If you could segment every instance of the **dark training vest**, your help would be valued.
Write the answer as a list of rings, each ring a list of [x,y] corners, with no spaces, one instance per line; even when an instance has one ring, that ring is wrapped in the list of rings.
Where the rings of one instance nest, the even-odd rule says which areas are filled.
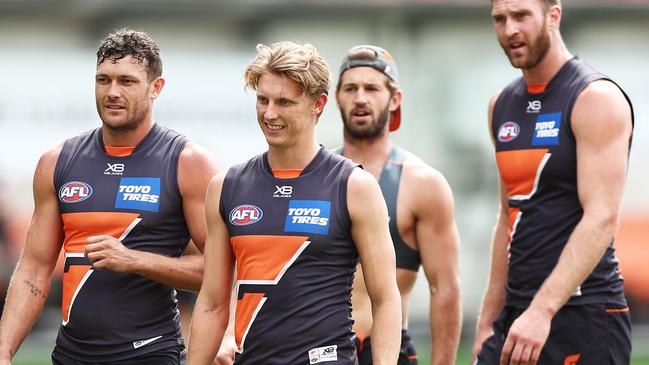
[[[544,92],[537,94],[530,94],[523,79],[519,78],[506,87],[496,101],[493,113],[492,131],[500,176],[508,191],[510,236],[508,281],[507,286],[507,304],[518,307],[526,307],[554,268],[569,238],[584,213],[577,193],[577,168],[576,143],[571,124],[571,114],[577,97],[592,82],[598,80],[610,80],[577,58],[573,58],[565,64],[548,84]],[[614,247],[612,242],[593,271],[574,293],[567,304],[606,303],[626,305],[618,264],[614,254]]]
[[[273,175],[265,153],[229,170],[223,182],[220,204],[220,213],[227,226],[237,266],[235,338],[239,349],[235,361],[237,365],[259,364],[270,365],[301,364],[353,365],[356,357],[353,339],[351,309],[351,293],[358,252],[351,236],[351,222],[347,206],[347,186],[349,177],[356,165],[347,159],[321,148],[299,177],[283,179]]]
[[[137,356],[182,344],[175,289],[132,273],[118,273],[107,269],[93,270],[90,263],[83,255],[87,237],[95,235],[110,235],[121,240],[127,248],[173,257],[181,256],[190,238],[182,207],[182,201],[177,180],[177,168],[179,156],[186,142],[185,136],[155,124],[131,155],[123,157],[110,156],[104,150],[101,127],[65,141],[55,168],[54,181],[64,232],[65,262],[63,280],[62,323],[57,337],[55,350],[69,357],[86,362],[124,361]]]
[[[406,151],[394,145],[389,154],[385,163],[379,179],[379,183],[384,199],[386,203],[389,217],[389,228],[392,241],[395,249],[396,263],[396,268],[406,269],[412,271],[418,271],[421,263],[420,255],[418,251],[410,247],[403,239],[398,231],[397,214],[397,200],[403,166],[407,156]],[[334,151],[342,155],[343,149],[339,148]]]

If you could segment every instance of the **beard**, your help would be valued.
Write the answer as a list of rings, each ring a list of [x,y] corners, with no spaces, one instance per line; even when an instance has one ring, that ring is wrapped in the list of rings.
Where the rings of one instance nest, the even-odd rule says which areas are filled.
[[[542,30],[536,38],[526,44],[528,48],[529,53],[526,57],[518,58],[514,57],[511,53],[508,44],[501,43],[501,46],[505,52],[512,66],[524,70],[531,69],[537,66],[544,58],[550,49],[551,43],[550,35],[547,31],[546,20],[544,19]]]
[[[149,107],[145,101],[137,103],[128,111],[124,121],[116,123],[110,121],[111,118],[106,116],[102,113],[102,107],[99,101],[97,101],[97,110],[104,126],[105,127],[114,134],[125,134],[137,129],[143,122],[148,112]]]
[[[372,124],[368,126],[358,127],[353,126],[344,110],[340,109],[342,120],[343,118],[344,130],[348,135],[356,139],[372,139],[378,137],[383,133],[391,115],[388,104],[386,106],[379,114]]]

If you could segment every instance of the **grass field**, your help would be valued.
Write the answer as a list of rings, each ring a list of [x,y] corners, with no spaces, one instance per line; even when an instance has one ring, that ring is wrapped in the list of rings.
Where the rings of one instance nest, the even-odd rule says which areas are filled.
[[[52,347],[46,347],[43,343],[37,344],[32,341],[25,344],[16,357],[12,365],[50,365],[49,355]],[[459,352],[459,356],[456,362],[459,365],[470,365],[470,343],[463,343]],[[637,355],[632,357],[631,365],[649,365],[649,354],[646,349],[649,345],[646,344],[642,355]],[[429,358],[429,350],[422,345],[418,345],[419,359],[419,365],[427,365],[430,363]],[[606,365],[604,364],[584,364],[587,365]]]

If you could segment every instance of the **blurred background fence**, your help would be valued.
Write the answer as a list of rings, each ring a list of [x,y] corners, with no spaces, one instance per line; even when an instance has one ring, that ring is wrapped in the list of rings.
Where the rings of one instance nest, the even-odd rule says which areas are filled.
[[[491,22],[489,1],[475,0],[158,0],[69,0],[0,0],[0,266],[0,292],[4,298],[4,288],[20,251],[33,206],[31,199],[31,179],[39,154],[66,138],[100,125],[94,106],[95,53],[98,42],[109,32],[124,25],[148,32],[161,46],[167,83],[155,107],[155,121],[178,130],[213,151],[224,168],[263,151],[266,146],[255,120],[253,93],[243,91],[241,76],[244,65],[255,55],[255,44],[288,40],[313,43],[330,63],[336,84],[341,57],[352,45],[369,43],[386,47],[397,59],[404,91],[402,128],[391,136],[394,140],[445,174],[455,194],[457,219],[462,241],[461,262],[464,317],[463,341],[471,342],[478,309],[488,275],[490,235],[497,211],[497,173],[487,129],[486,106],[491,95],[521,73],[510,66],[496,41]],[[649,357],[649,195],[644,185],[649,176],[649,0],[607,1],[565,0],[562,33],[570,50],[618,82],[628,92],[635,106],[636,124],[617,248],[632,310],[636,355]],[[55,286],[50,296],[50,305],[19,356],[47,359],[58,323],[60,294]],[[329,148],[342,144],[342,129],[338,110],[332,97],[318,125],[319,141]],[[419,279],[412,305],[411,327],[419,342],[426,343],[428,294],[424,277]]]

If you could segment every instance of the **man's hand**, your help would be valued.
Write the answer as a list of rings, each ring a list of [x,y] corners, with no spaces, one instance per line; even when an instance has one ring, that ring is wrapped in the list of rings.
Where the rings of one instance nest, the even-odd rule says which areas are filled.
[[[235,355],[237,347],[234,336],[226,333],[220,347],[217,355],[213,364],[214,365],[234,365]]]
[[[137,261],[137,256],[135,251],[127,248],[120,241],[113,237],[108,235],[100,235],[88,237],[85,251],[85,255],[92,264],[93,269],[109,269],[116,272],[133,272]]]
[[[536,365],[550,332],[552,316],[549,313],[545,314],[530,308],[514,321],[510,329],[502,350],[500,361],[500,365]]]
[[[492,327],[488,327],[484,329],[478,329],[476,333],[476,338],[472,350],[472,362],[476,359],[478,354],[482,348],[483,343],[491,336],[494,334]]]

